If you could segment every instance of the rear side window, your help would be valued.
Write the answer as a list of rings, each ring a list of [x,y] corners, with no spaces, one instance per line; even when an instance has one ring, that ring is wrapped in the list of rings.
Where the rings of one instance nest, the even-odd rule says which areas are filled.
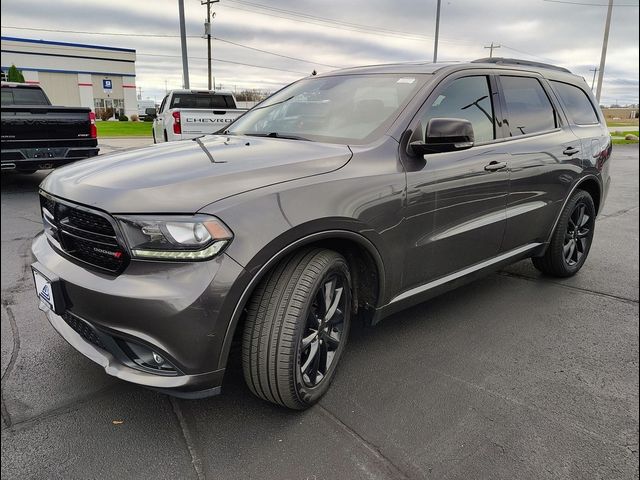
[[[555,112],[547,95],[539,81],[535,78],[510,76],[500,76],[507,110],[507,123],[512,137],[530,134],[552,130],[557,127]]]
[[[564,105],[571,120],[577,125],[599,124],[599,120],[595,110],[588,96],[583,90],[576,86],[556,81],[550,81],[553,87],[560,97]]]
[[[42,89],[26,87],[28,88],[14,87],[5,87],[1,89],[1,105],[50,105]]]
[[[184,108],[207,109],[219,109],[236,108],[233,99],[230,95],[222,95],[200,94],[186,93],[188,94],[175,94],[172,99],[170,108]]]

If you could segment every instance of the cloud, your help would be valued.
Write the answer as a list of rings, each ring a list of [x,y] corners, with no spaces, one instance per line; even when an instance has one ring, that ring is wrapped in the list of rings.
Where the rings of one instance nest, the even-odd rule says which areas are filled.
[[[213,41],[214,59],[213,67],[216,83],[228,88],[257,88],[272,91],[313,71],[326,72],[333,68],[325,65],[346,66],[405,61],[430,60],[432,56],[436,0],[361,0],[320,2],[308,0],[223,0],[215,5],[214,35],[219,38],[307,61],[283,58],[217,41]],[[439,59],[450,61],[464,61],[487,56],[488,52],[484,47],[492,42],[501,45],[494,55],[550,62],[568,67],[591,83],[592,69],[599,63],[606,8],[545,2],[541,0],[443,0],[441,13]],[[1,2],[2,35],[128,47],[137,49],[137,82],[145,96],[161,98],[165,89],[179,87],[182,82],[177,0],[149,0],[145,1],[113,0],[109,2],[23,0],[19,2]],[[602,102],[638,103],[638,7],[616,7],[613,15]],[[206,86],[206,42],[202,38],[205,9],[198,0],[185,0],[191,84],[198,89]],[[129,36],[109,36],[9,29],[5,26],[133,34]],[[283,10],[305,13],[304,22],[287,18]],[[335,19],[343,25],[319,25],[321,17]],[[175,36],[170,38],[134,36],[148,33]],[[221,60],[269,67],[274,70],[228,63]],[[256,8],[249,3],[266,5],[269,9]],[[373,29],[361,29],[358,25],[369,26]]]

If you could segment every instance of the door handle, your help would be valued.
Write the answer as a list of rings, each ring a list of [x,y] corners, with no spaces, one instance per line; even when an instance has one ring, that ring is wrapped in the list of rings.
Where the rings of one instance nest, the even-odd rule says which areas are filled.
[[[573,147],[567,147],[563,152],[564,155],[571,156],[576,154],[580,152],[580,150]]]
[[[503,169],[507,167],[507,163],[503,162],[492,161],[487,165],[484,168],[485,171],[493,172],[494,171],[498,171]]]

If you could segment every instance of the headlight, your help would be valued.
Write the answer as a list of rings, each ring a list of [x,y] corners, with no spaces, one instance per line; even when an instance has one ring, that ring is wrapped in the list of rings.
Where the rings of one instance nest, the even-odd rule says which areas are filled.
[[[116,217],[120,224],[134,258],[161,260],[203,260],[211,258],[220,252],[234,238],[231,232],[219,219],[206,215],[184,216],[151,217],[150,216],[120,216]]]

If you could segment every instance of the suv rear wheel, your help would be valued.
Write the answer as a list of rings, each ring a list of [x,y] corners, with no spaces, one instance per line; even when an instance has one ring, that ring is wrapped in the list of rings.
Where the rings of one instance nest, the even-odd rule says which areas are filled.
[[[592,197],[586,191],[576,190],[567,203],[561,215],[549,245],[543,257],[532,257],[533,265],[543,273],[558,277],[570,277],[580,270],[587,258],[591,245],[594,233],[596,211]]]
[[[243,369],[246,382],[254,394],[268,401],[293,409],[305,409],[316,403],[327,390],[335,374],[337,364],[344,350],[349,330],[351,309],[351,278],[347,262],[340,254],[331,250],[314,248],[296,253],[279,263],[259,285],[249,303],[242,343],[243,357]]]

